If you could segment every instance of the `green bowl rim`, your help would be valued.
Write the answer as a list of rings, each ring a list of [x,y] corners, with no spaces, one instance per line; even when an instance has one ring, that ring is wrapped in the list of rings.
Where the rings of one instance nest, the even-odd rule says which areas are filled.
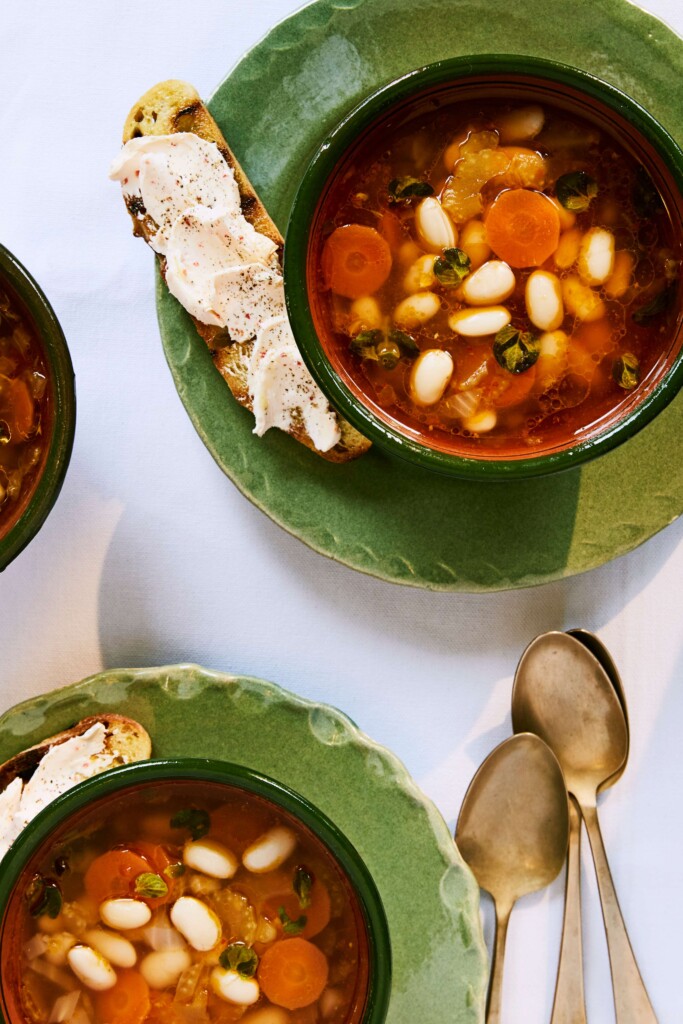
[[[75,375],[65,336],[53,309],[39,285],[25,267],[7,248],[0,244],[0,288],[4,278],[16,292],[34,321],[40,343],[48,365],[51,379],[53,406],[53,422],[48,451],[43,468],[34,491],[23,514],[0,541],[0,571],[6,568],[39,531],[58,497],[66,474],[72,452],[76,421]]]
[[[641,430],[673,399],[683,384],[683,347],[662,379],[627,415],[601,433],[564,450],[531,458],[507,460],[471,458],[430,449],[379,419],[353,395],[329,363],[316,333],[309,305],[306,272],[309,232],[320,194],[341,157],[363,128],[391,107],[419,91],[457,79],[462,80],[484,74],[514,74],[547,79],[579,89],[629,120],[659,153],[683,196],[683,150],[666,130],[644,107],[619,89],[589,73],[555,61],[525,55],[503,54],[481,54],[445,59],[408,72],[380,88],[357,104],[326,137],[309,163],[293,201],[284,248],[284,277],[287,309],[297,345],[313,377],[335,408],[369,439],[391,453],[437,472],[474,480],[501,480],[534,477],[575,467],[618,446]]]
[[[163,758],[131,763],[110,769],[79,783],[47,805],[25,828],[0,861],[0,939],[9,899],[27,861],[59,825],[89,802],[131,786],[169,779],[195,780],[236,786],[264,797],[302,821],[328,848],[349,880],[358,898],[367,932],[369,956],[369,975],[367,1001],[361,1024],[382,1024],[386,1018],[391,988],[391,945],[388,925],[380,894],[369,870],[356,849],[339,828],[318,808],[295,790],[272,778],[243,765],[211,759],[195,758]],[[0,1020],[6,1022],[0,1005]]]

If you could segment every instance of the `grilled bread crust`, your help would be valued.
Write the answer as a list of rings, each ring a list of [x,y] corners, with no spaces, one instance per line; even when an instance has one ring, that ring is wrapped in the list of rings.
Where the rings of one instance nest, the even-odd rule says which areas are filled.
[[[0,766],[0,792],[4,791],[18,776],[25,782],[30,779],[48,750],[73,738],[85,734],[93,725],[102,724],[105,728],[105,748],[108,752],[117,754],[115,763],[126,763],[148,759],[151,754],[151,740],[149,735],[141,725],[132,719],[116,714],[104,714],[83,719],[72,727],[44,740],[40,743],[17,754]]]
[[[278,258],[281,264],[283,239],[228,145],[216,123],[194,88],[184,81],[169,80],[152,87],[131,109],[124,126],[123,143],[141,136],[170,134],[177,132],[191,132],[215,144],[234,172],[239,191],[243,215],[257,231],[271,239],[278,247]],[[210,349],[215,365],[239,403],[252,410],[252,403],[247,384],[247,371],[254,342],[232,343],[227,330],[205,324],[193,317],[195,327]],[[302,422],[294,422],[289,432],[296,440],[329,461],[344,462],[358,457],[370,448],[370,442],[338,414],[341,439],[332,449],[323,453],[316,448]],[[150,218],[141,217],[129,206],[135,233],[149,241],[157,228]],[[165,270],[165,258],[157,254],[163,276]]]

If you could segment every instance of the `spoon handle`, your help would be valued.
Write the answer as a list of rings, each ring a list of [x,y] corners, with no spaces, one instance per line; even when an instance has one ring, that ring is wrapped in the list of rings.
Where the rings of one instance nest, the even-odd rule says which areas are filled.
[[[560,956],[551,1021],[551,1024],[587,1024],[584,995],[581,906],[580,846],[581,840],[581,817],[574,800],[569,797],[569,846],[567,866],[564,917]]]
[[[496,931],[486,1012],[486,1024],[500,1024],[501,1019],[503,974],[505,947],[509,920],[512,908],[512,904],[500,907],[496,903]]]
[[[609,867],[598,820],[596,805],[587,806],[582,804],[581,809],[587,829],[595,865],[609,952],[617,1024],[657,1024],[657,1019],[640,974],[621,912]]]

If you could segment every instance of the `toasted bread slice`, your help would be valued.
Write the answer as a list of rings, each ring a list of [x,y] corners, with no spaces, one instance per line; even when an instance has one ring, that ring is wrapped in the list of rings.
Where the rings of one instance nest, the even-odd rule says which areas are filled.
[[[234,172],[240,195],[243,214],[256,230],[271,239],[278,247],[278,254],[281,260],[283,239],[225,140],[218,126],[193,87],[183,81],[169,80],[153,87],[133,106],[126,120],[123,135],[124,144],[134,138],[151,135],[165,135],[177,132],[191,132],[216,145]],[[224,329],[205,324],[193,318],[197,330],[210,349],[215,364],[239,403],[252,410],[252,404],[247,385],[247,372],[253,341],[234,345]],[[294,423],[290,432],[295,439],[326,459],[335,462],[344,462],[362,455],[370,446],[370,442],[342,417],[338,416],[341,439],[331,450],[323,452],[316,448],[302,423]],[[136,211],[129,208],[133,221],[135,234],[142,235],[148,243],[155,230],[155,225],[148,217],[141,219]],[[158,255],[163,275],[165,268],[165,258]]]
[[[52,748],[84,734],[95,725],[102,724],[105,729],[105,751],[113,756],[111,766],[148,759],[151,754],[151,740],[149,735],[141,725],[132,719],[116,714],[107,714],[85,718],[72,727],[46,739],[40,743],[17,754],[0,766],[0,794],[17,778],[21,778],[26,783],[33,775],[44,756]]]

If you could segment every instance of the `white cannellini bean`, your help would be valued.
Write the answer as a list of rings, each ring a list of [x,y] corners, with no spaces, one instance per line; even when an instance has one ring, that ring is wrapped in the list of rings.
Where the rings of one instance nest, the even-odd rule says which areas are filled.
[[[383,316],[378,301],[372,296],[363,296],[353,301],[350,308],[350,315],[351,319],[350,328],[350,333],[354,335],[364,330],[370,330],[379,329],[382,325]]]
[[[615,253],[615,259],[613,271],[605,284],[605,293],[611,298],[621,298],[628,290],[631,285],[635,263],[634,257],[632,253],[626,250],[621,250]]]
[[[564,308],[560,281],[555,274],[542,270],[537,270],[532,272],[527,280],[525,292],[525,298],[528,315],[535,326],[544,331],[552,331],[559,328],[564,318]]]
[[[560,236],[558,246],[553,255],[553,259],[556,266],[560,269],[568,269],[575,263],[578,257],[582,238],[582,232],[577,228],[573,228],[563,232]]]
[[[474,433],[484,433],[490,431],[495,427],[497,420],[496,413],[492,410],[481,410],[463,421],[463,426],[468,430]]]
[[[238,860],[232,851],[216,840],[206,838],[186,843],[183,852],[183,860],[186,865],[195,870],[216,879],[229,879],[234,875],[239,866]]]
[[[436,403],[442,396],[453,374],[454,366],[452,356],[448,352],[438,349],[430,349],[422,352],[415,361],[410,376],[410,388],[413,398],[418,404],[427,406]]]
[[[80,944],[75,946],[68,952],[67,959],[70,967],[79,980],[88,988],[95,991],[103,991],[111,988],[116,984],[117,976],[110,963],[99,953],[87,945]]]
[[[603,284],[611,275],[614,267],[615,253],[615,238],[611,231],[600,227],[593,227],[584,236],[581,243],[577,265],[580,277],[588,284],[594,286]]]
[[[501,302],[508,298],[515,288],[516,280],[513,272],[506,262],[495,260],[489,260],[465,278],[461,288],[464,300],[472,305],[482,306],[493,305]]]
[[[341,1011],[344,1004],[344,994],[341,989],[333,988],[326,988],[322,994],[319,1001],[320,1012],[323,1018],[331,1017],[332,1015]]]
[[[465,224],[460,233],[459,246],[469,257],[471,262],[471,270],[475,270],[487,261],[492,253],[487,241],[486,231],[484,223],[478,219],[472,219]]]
[[[567,354],[569,342],[568,334],[561,330],[555,330],[550,332],[544,332],[539,339],[539,356],[536,364],[537,380],[540,387],[547,389],[558,381],[564,371],[567,361]]]
[[[64,966],[67,962],[67,954],[72,947],[77,944],[77,938],[69,932],[61,932],[48,938],[44,955],[45,959],[51,964],[60,967]]]
[[[564,207],[557,198],[553,196],[549,197],[557,209],[560,222],[560,227],[562,232],[565,232],[573,228],[576,222],[576,214]]]
[[[431,288],[435,283],[434,265],[435,257],[432,253],[422,255],[412,263],[403,280],[403,287],[406,292],[412,293]]]
[[[435,197],[431,196],[422,200],[417,208],[415,216],[416,228],[420,239],[426,247],[437,253],[444,249],[454,247],[457,242],[457,233],[454,223]]]
[[[219,966],[214,968],[210,976],[210,981],[212,989],[217,996],[226,1001],[236,1005],[247,1006],[252,1005],[258,1001],[260,993],[259,985],[255,978],[244,978],[236,971],[225,969]]]
[[[511,321],[511,313],[504,306],[490,306],[492,307],[467,309],[451,314],[448,321],[450,327],[455,333],[467,337],[477,337],[495,334]]]
[[[582,282],[577,275],[570,275],[562,279],[562,290],[564,303],[567,309],[580,320],[590,322],[602,318],[605,314],[605,305],[600,296],[587,285]]]
[[[414,294],[401,301],[395,309],[393,317],[394,321],[398,326],[410,329],[425,323],[439,311],[441,304],[439,297],[430,291],[422,291]]]
[[[134,945],[128,940],[120,935],[100,929],[91,929],[85,933],[84,937],[86,942],[116,967],[129,968],[134,966],[137,960],[137,955]]]
[[[173,924],[193,948],[199,951],[209,951],[217,944],[221,937],[222,929],[220,921],[216,914],[202,901],[191,896],[183,896],[175,902],[170,912],[170,917]]]
[[[142,901],[126,898],[105,900],[100,906],[99,913],[102,921],[110,927],[119,930],[131,930],[143,926],[148,923],[152,916],[150,908]]]
[[[499,131],[501,141],[505,144],[526,141],[533,139],[541,132],[545,121],[544,110],[538,105],[534,104],[515,109],[505,114],[499,116],[496,120],[496,125]]]
[[[242,860],[245,867],[253,873],[265,873],[281,866],[294,851],[297,842],[295,833],[285,827],[276,827],[269,830],[261,836],[244,852]]]
[[[164,950],[151,952],[144,957],[140,964],[140,973],[150,988],[161,990],[176,984],[182,973],[192,965],[192,955],[186,950]]]

